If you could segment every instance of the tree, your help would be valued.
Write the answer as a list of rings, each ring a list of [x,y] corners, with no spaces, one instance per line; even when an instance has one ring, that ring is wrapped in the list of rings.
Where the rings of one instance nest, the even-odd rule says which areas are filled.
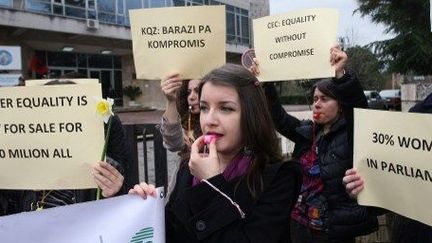
[[[432,74],[432,35],[430,27],[430,6],[429,0],[357,0],[359,7],[356,11],[360,12],[362,16],[369,15],[374,23],[380,23],[386,25],[386,33],[393,33],[397,36],[392,39],[370,43],[373,48],[376,54],[388,65],[389,71],[405,74],[412,73],[422,75]]]
[[[365,47],[356,46],[345,49],[348,57],[347,68],[356,72],[361,83],[364,89],[369,90],[379,90],[383,88],[385,84],[385,78],[382,73],[383,65],[369,48]]]

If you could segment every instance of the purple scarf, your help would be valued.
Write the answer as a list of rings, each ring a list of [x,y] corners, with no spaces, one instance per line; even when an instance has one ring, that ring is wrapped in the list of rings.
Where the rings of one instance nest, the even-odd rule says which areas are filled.
[[[244,156],[241,152],[240,154],[234,157],[234,158],[225,169],[222,174],[227,182],[228,181],[229,181],[240,176],[244,175],[246,171],[249,167],[251,160],[251,156]],[[200,179],[199,179],[195,177],[193,179],[192,186],[196,186],[197,184],[201,183]]]

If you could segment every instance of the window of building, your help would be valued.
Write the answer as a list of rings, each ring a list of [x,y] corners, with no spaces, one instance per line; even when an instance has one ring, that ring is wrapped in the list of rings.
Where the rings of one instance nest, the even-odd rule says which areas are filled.
[[[226,14],[227,36],[227,42],[236,44],[239,43],[249,45],[250,41],[249,11],[236,7],[230,5],[226,5]]]
[[[166,5],[165,0],[149,0],[149,3],[150,1],[149,7],[154,8],[161,7],[165,7]]]
[[[65,16],[80,18],[86,18],[86,13],[85,8],[78,8],[65,5]]]
[[[185,6],[185,0],[173,0],[173,6]]]
[[[220,2],[213,0],[96,0],[26,0],[26,6],[27,10],[78,18],[98,19],[101,22],[128,26],[130,25],[129,10],[133,9],[152,8],[170,6],[188,6],[211,5],[220,5]],[[250,19],[248,10],[225,4],[226,8],[226,17],[227,43],[250,45]],[[10,4],[11,0],[0,0],[0,4]]]
[[[42,51],[35,51],[35,53],[43,62],[48,64],[49,74],[49,78],[57,78],[69,72],[79,72],[90,78],[98,78],[102,86],[103,97],[108,96],[110,92],[116,94],[116,97],[111,98],[117,98],[117,104],[121,104],[122,90],[122,82],[121,57],[119,56],[91,54],[71,53]]]
[[[12,0],[0,0],[0,4],[1,6],[5,6],[12,7]]]
[[[38,12],[51,14],[52,12],[51,5],[51,1],[49,0],[26,0],[25,5],[27,10],[32,11]]]
[[[72,67],[76,67],[76,55],[75,53],[59,52],[47,52],[48,67],[49,66],[53,66]]]
[[[73,6],[78,7],[85,8],[86,2],[85,0],[63,0],[65,1],[65,5]]]

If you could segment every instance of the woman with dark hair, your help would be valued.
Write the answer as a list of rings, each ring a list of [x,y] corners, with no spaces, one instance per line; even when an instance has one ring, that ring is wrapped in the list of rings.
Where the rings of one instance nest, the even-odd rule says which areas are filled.
[[[278,131],[283,135],[295,143],[293,158],[299,160],[302,168],[303,182],[300,195],[291,215],[291,240],[296,243],[314,243],[318,242],[347,243],[354,242],[356,236],[368,234],[379,229],[375,209],[361,206],[345,192],[342,181],[345,171],[353,166],[353,107],[367,108],[367,102],[363,90],[354,73],[344,69],[347,58],[346,54],[337,46],[331,48],[331,64],[335,67],[336,77],[332,79],[324,79],[316,83],[313,89],[313,120],[301,121],[287,113],[283,108],[278,98],[277,93],[273,85],[265,85],[266,94],[271,106],[271,114]],[[258,75],[258,67],[254,66],[251,71]]]
[[[291,209],[297,198],[301,182],[301,178],[298,164],[293,162],[282,163],[279,145],[263,91],[255,77],[240,65],[227,64],[211,72],[204,77],[200,85],[199,92],[201,113],[200,124],[204,135],[196,139],[191,148],[190,159],[182,164],[177,174],[176,185],[166,207],[166,224],[167,242],[289,242],[289,221]],[[148,195],[156,196],[154,186],[141,183],[130,190],[130,193],[136,193],[144,198]]]
[[[189,153],[191,144],[202,134],[199,127],[199,112],[198,87],[200,79],[182,80],[178,74],[174,74],[168,76],[161,81],[161,89],[166,97],[167,101],[166,109],[162,117],[160,130],[163,137],[165,147],[172,152],[180,151],[180,154],[187,157]]]

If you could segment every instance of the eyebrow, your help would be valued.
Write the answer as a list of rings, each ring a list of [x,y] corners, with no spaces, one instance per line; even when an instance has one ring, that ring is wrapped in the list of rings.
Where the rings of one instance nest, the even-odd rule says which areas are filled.
[[[220,105],[230,104],[238,106],[239,104],[236,102],[228,100],[229,101],[221,101],[217,103]],[[201,103],[204,104],[208,104],[208,102],[204,100],[201,100],[200,103],[201,105]]]

